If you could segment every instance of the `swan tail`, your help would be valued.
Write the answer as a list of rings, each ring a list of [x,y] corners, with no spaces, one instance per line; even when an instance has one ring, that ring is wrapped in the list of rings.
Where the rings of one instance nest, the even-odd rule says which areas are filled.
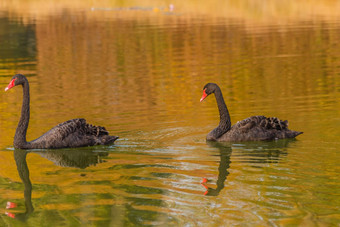
[[[261,122],[261,126],[267,129],[275,129],[279,134],[283,134],[283,138],[294,138],[299,135],[303,133],[304,132],[289,130],[288,127],[288,122],[287,120],[283,121],[275,117],[268,117],[270,118],[266,118]]]
[[[106,135],[107,136],[102,136],[101,139],[101,144],[103,145],[107,145],[112,144],[120,137],[116,136],[112,136]]]
[[[294,138],[299,135],[302,134],[303,134],[303,132],[297,131],[295,131],[289,130],[287,134],[286,132],[287,136],[286,134],[287,138]]]

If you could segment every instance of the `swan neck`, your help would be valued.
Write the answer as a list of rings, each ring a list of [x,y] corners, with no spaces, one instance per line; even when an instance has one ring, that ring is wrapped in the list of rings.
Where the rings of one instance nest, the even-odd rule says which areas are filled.
[[[22,84],[23,90],[23,100],[21,112],[21,116],[18,124],[14,138],[14,147],[17,148],[24,148],[23,146],[27,145],[26,137],[27,129],[29,124],[30,114],[30,103],[29,84],[27,80]]]
[[[217,87],[215,91],[215,97],[217,102],[220,118],[219,126],[218,127],[224,131],[224,133],[230,130],[231,126],[231,121],[228,109],[226,105],[221,91],[219,87]]]

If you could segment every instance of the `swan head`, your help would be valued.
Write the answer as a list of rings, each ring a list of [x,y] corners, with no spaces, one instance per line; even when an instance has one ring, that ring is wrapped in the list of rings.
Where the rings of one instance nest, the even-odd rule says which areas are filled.
[[[215,92],[215,89],[218,87],[217,84],[213,83],[208,83],[204,86],[203,90],[203,94],[200,100],[201,103],[206,97]]]
[[[10,82],[6,88],[5,89],[6,92],[8,90],[15,86],[22,84],[24,84],[27,80],[25,76],[21,74],[17,74],[13,76]]]

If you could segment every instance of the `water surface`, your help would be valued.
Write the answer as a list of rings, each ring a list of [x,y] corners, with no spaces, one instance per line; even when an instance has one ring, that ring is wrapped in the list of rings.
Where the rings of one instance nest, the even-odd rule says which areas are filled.
[[[19,87],[0,93],[0,205],[0,226],[38,225],[69,226],[129,226],[133,225],[194,226],[228,226],[232,225],[253,226],[337,226],[340,222],[340,180],[339,176],[340,122],[340,20],[320,17],[279,23],[262,22],[254,23],[230,17],[218,17],[149,8],[71,9],[66,8],[53,14],[22,15],[6,9],[0,12],[0,83],[4,89],[15,73],[23,73],[29,78],[31,91],[31,119],[28,131],[28,140],[34,139],[57,124],[72,118],[83,117],[93,124],[105,126],[112,134],[121,136],[114,146],[72,149],[18,151],[13,149],[13,137],[20,114],[22,92]],[[294,140],[282,140],[270,142],[224,143],[206,143],[205,135],[218,124],[218,112],[214,98],[209,96],[203,103],[199,102],[203,86],[208,82],[218,83],[222,89],[233,123],[252,115],[275,116],[289,121],[289,128],[305,132]],[[16,203],[16,208],[6,208],[6,202]],[[200,184],[206,178],[207,184]]]

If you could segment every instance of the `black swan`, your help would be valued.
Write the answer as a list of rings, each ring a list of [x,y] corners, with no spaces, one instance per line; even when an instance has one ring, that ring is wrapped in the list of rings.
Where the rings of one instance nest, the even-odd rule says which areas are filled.
[[[220,121],[219,125],[208,134],[206,138],[209,141],[231,142],[242,141],[256,141],[271,140],[289,138],[293,138],[303,133],[304,132],[293,131],[288,129],[288,121],[282,121],[276,117],[272,117],[268,118],[264,116],[253,116],[245,119],[236,123],[235,125],[231,126],[231,122],[229,113],[226,105],[223,98],[221,90],[217,84],[213,83],[209,83],[204,86],[202,98],[200,100],[201,102],[209,95],[213,93],[215,94],[220,116]]]
[[[110,136],[104,127],[91,125],[86,123],[86,120],[81,118],[69,120],[56,126],[35,140],[28,142],[26,140],[26,136],[30,115],[30,103],[29,84],[27,79],[24,75],[16,74],[11,80],[10,84],[4,89],[6,91],[17,85],[22,85],[23,89],[23,100],[20,120],[19,121],[14,138],[14,148],[19,149],[52,149],[72,147],[78,147],[100,145],[105,145],[112,144],[119,138],[116,136]]]

